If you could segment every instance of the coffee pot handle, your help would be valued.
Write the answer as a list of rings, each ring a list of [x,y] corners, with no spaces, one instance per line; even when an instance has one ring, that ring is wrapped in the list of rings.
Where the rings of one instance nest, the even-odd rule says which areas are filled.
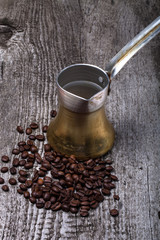
[[[107,65],[106,68],[106,70],[111,80],[116,74],[117,74],[128,61],[132,56],[144,46],[153,38],[160,32],[160,16],[157,18],[149,25],[137,35],[120,50],[110,61]]]

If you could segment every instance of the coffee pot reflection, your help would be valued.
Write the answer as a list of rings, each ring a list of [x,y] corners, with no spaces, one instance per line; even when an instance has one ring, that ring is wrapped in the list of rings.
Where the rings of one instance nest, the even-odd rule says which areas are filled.
[[[59,103],[59,111],[55,119],[49,125],[47,136],[49,142],[56,151],[69,155],[74,154],[77,158],[82,159],[94,158],[104,154],[112,147],[114,140],[114,129],[107,119],[105,113],[104,105],[108,91],[109,81],[108,75],[101,69],[95,66],[86,64],[75,64],[64,69],[59,75],[57,83],[58,87]]]
[[[110,81],[121,69],[132,56],[160,32],[160,17],[155,20],[134,38],[113,57],[108,64],[105,71],[96,66],[85,64],[74,64],[62,70],[58,77],[57,82],[59,101],[59,111],[55,119],[50,124],[47,133],[48,140],[54,150],[63,154],[70,155],[74,154],[79,159],[84,159],[95,158],[104,154],[113,147],[115,134],[112,126],[106,118],[104,105],[110,83]]]

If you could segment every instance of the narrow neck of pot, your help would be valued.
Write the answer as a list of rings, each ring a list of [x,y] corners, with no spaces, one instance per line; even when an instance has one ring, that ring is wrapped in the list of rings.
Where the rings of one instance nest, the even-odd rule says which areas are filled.
[[[62,106],[71,111],[79,113],[86,113],[93,112],[97,110],[103,106],[107,96],[109,83],[109,78],[105,71],[95,66],[87,64],[74,64],[62,70],[58,77],[57,82],[59,101]]]

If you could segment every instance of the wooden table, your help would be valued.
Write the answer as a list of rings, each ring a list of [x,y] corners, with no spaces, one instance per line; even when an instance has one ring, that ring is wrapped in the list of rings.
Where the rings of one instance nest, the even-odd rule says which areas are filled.
[[[160,2],[156,0],[144,0],[140,1],[132,0],[117,1],[113,0],[31,0],[0,0],[0,112],[1,116],[0,123],[0,155],[6,154],[11,155],[11,150],[22,137],[15,130],[17,125],[28,126],[31,121],[37,121],[41,126],[50,122],[50,109],[57,109],[57,92],[55,84],[56,77],[60,70],[68,65],[81,62],[93,64],[105,69],[106,63],[131,39],[158,16],[160,11]],[[106,102],[106,110],[108,118],[112,122],[116,132],[116,140],[111,154],[119,181],[117,185],[116,191],[120,196],[120,201],[115,203],[112,197],[105,200],[96,210],[92,211],[89,217],[85,218],[60,211],[56,213],[42,209],[39,210],[16,192],[16,188],[12,187],[9,193],[0,191],[0,240],[26,240],[35,239],[52,240],[56,239],[89,240],[160,240],[160,220],[158,216],[160,209],[160,167],[159,163],[160,157],[160,123],[159,86],[160,73],[159,69],[160,59],[159,36],[154,39],[133,58],[128,63],[112,82],[111,93]],[[119,208],[120,213],[118,218],[112,218],[109,214],[109,209],[115,207]],[[7,182],[8,177],[7,173],[3,175]],[[7,165],[1,162],[1,166]]]

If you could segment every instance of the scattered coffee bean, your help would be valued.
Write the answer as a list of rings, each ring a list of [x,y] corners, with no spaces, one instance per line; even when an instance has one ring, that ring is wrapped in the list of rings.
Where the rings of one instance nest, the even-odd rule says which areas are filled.
[[[19,159],[18,158],[14,158],[12,164],[14,167],[18,167],[19,165]]]
[[[50,144],[45,144],[44,147],[45,152],[50,152],[51,151],[51,147]]]
[[[2,162],[6,162],[5,163],[9,162],[9,157],[5,155],[4,154],[1,158]]]
[[[18,142],[18,146],[20,146],[18,147],[26,145],[26,142],[25,141],[22,141]]]
[[[8,172],[8,167],[2,167],[1,170],[2,173],[4,173]]]
[[[118,181],[118,180],[117,176],[111,174],[110,177],[113,181]]]
[[[45,126],[43,126],[42,130],[45,134],[47,132],[48,128],[48,126],[46,124]]]
[[[28,156],[28,152],[27,151],[23,151],[21,155],[22,160],[23,159],[26,159]]]
[[[24,166],[26,164],[26,160],[20,160],[19,162],[19,166]]]
[[[2,188],[3,191],[8,192],[9,191],[9,187],[7,185],[3,185]]]
[[[21,189],[17,189],[17,191],[19,194],[23,194],[23,191]]]
[[[0,184],[3,184],[4,182],[4,180],[1,176],[0,178]]]
[[[35,135],[29,135],[29,139],[33,141],[36,139]]]
[[[45,136],[40,134],[38,135],[36,135],[36,139],[40,141],[44,141],[45,140]]]
[[[29,180],[29,179],[25,181],[25,184],[27,187],[28,188],[32,187],[32,183],[33,184],[32,180]]]
[[[50,209],[51,207],[51,202],[49,201],[47,201],[44,206],[45,209]]]
[[[12,150],[12,154],[17,155],[20,153],[19,149],[16,149],[16,148]]]
[[[27,177],[20,176],[19,178],[18,176],[18,181],[21,183],[25,183],[27,179],[25,178]]]
[[[26,130],[26,134],[29,135],[32,133],[32,129],[31,128],[27,128]]]
[[[25,170],[19,170],[19,172],[20,176],[27,177],[28,174],[27,173]]]
[[[85,217],[87,217],[89,215],[88,211],[81,211],[80,209],[80,216]]]
[[[27,186],[26,185],[22,183],[22,184],[19,185],[19,186],[22,191],[26,191],[27,190]]]
[[[25,169],[29,169],[33,168],[33,162],[27,162],[24,166]]]
[[[114,200],[119,200],[121,198],[117,195],[113,195]]]
[[[114,209],[110,210],[110,215],[114,217],[118,216],[119,215],[119,211],[117,209]]]
[[[15,167],[11,167],[10,169],[10,173],[13,175],[14,175],[18,172],[17,171]]]
[[[35,204],[36,202],[36,198],[34,197],[30,197],[29,200],[32,204]]]
[[[53,119],[57,114],[57,111],[55,110],[51,110],[50,115]]]
[[[16,185],[17,184],[17,180],[13,178],[11,178],[10,177],[9,182],[11,185]]]
[[[38,152],[38,148],[34,145],[32,145],[30,149],[31,152],[34,153]]]
[[[17,126],[17,130],[20,134],[24,133],[24,131],[22,127],[21,126]]]
[[[27,145],[32,146],[33,145],[33,141],[29,139],[28,141],[27,139]]]
[[[30,128],[33,129],[37,129],[39,127],[37,123],[33,122],[30,124]]]
[[[27,199],[31,198],[30,197],[30,193],[27,191],[24,192],[24,197]]]

